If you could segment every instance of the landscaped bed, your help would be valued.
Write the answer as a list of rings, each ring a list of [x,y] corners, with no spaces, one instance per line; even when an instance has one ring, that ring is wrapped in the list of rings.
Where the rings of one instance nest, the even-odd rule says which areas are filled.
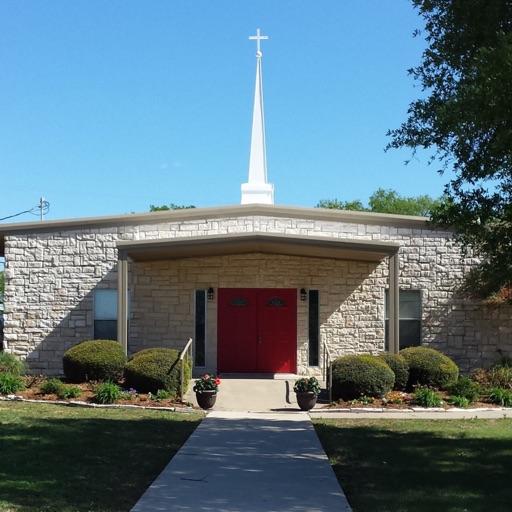
[[[96,389],[99,383],[97,382],[89,382],[78,384],[67,384],[63,381],[64,386],[69,388],[76,387],[80,389],[78,396],[72,397],[67,397],[59,396],[54,393],[45,393],[41,392],[41,385],[45,383],[48,379],[42,376],[28,376],[24,378],[25,382],[25,388],[17,391],[10,396],[28,400],[76,403],[83,403],[91,405],[98,404],[96,397]],[[140,393],[133,389],[123,389],[121,386],[122,391],[119,399],[112,403],[116,405],[129,406],[169,408],[186,411],[191,409],[192,404],[181,402],[173,396],[165,397],[165,394],[149,393]]]
[[[350,410],[369,409],[373,410],[380,409],[384,411],[389,410],[407,410],[427,408],[426,406],[415,403],[415,394],[401,391],[393,391],[388,393],[382,398],[361,397],[361,398],[347,401],[341,400],[325,405],[323,409],[337,411]],[[437,409],[449,409],[462,408],[452,403],[449,392],[436,390],[436,394],[441,398],[442,402],[434,407]],[[497,409],[501,406],[480,400],[478,400],[466,406],[465,409]]]

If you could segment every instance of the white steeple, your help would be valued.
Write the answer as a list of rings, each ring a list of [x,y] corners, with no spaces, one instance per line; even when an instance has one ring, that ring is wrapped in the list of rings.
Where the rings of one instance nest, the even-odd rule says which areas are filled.
[[[256,36],[250,36],[249,39],[257,41],[257,47],[256,58],[257,62],[256,71],[256,78],[253,119],[249,170],[249,178],[247,183],[242,184],[241,189],[242,195],[241,204],[251,204],[255,203],[266,204],[274,204],[274,185],[267,182],[266,148],[265,141],[263,95],[261,61],[262,53],[260,50],[260,41],[268,39],[268,36],[260,36],[260,30],[258,27]]]

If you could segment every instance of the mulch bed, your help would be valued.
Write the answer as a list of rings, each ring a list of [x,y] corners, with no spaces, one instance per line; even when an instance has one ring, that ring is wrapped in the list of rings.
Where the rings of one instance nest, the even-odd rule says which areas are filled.
[[[72,384],[82,389],[82,394],[77,398],[63,399],[54,394],[43,394],[39,391],[39,387],[46,377],[28,377],[26,380],[26,388],[15,393],[16,396],[28,400],[68,402],[80,402],[88,404],[98,404],[94,399],[94,387],[98,384],[94,382],[90,382],[79,384]],[[115,403],[115,405],[121,405],[147,407],[186,409],[192,409],[191,404],[180,402],[174,399],[169,399],[157,400],[151,395],[144,393],[130,394],[129,399],[122,398]]]
[[[409,393],[394,391],[387,395],[382,399],[374,399],[370,401],[362,401],[358,400],[346,401],[341,400],[333,404],[329,404],[324,407],[327,409],[362,409],[360,408],[371,409],[400,410],[409,410],[413,408],[422,408],[421,406],[411,403],[414,397],[414,393]],[[450,409],[457,408],[449,402],[449,394],[441,391],[438,393],[443,399],[444,403],[439,407],[445,409]],[[469,409],[488,408],[499,408],[499,406],[484,402],[477,402],[470,405]]]

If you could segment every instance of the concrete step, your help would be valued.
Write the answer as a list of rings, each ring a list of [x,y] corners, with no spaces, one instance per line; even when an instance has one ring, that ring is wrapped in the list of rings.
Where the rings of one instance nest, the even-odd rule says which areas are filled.
[[[278,377],[273,378],[269,376],[256,378],[252,375],[242,377],[230,375],[220,375],[221,381],[214,410],[219,411],[275,412],[300,412],[293,389],[297,376],[288,374],[278,374]],[[183,400],[198,405],[193,390],[194,380],[191,380],[188,391]],[[321,396],[316,407],[321,407],[327,403]]]

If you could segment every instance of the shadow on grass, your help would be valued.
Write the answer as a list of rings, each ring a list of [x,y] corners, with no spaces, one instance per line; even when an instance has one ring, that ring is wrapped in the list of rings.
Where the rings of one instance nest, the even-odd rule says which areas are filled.
[[[37,404],[10,404],[0,404],[0,451],[2,462],[0,466],[0,510],[49,510],[58,512],[83,511],[128,511],[196,428],[201,420],[198,416],[190,416],[159,411],[138,411],[67,408]]]
[[[359,512],[406,511],[423,512],[463,512],[501,512],[510,511],[512,506],[512,488],[509,483],[512,472],[512,420],[449,420],[444,422],[438,420],[418,422],[394,420],[386,425],[383,419],[361,425],[361,419],[357,423],[339,422],[328,420],[315,422],[315,428],[352,507]]]

